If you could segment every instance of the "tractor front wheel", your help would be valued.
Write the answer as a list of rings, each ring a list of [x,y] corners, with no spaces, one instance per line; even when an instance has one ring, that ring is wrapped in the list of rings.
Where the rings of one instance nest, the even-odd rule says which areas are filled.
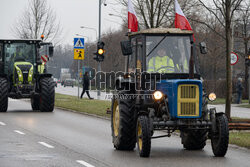
[[[41,90],[40,95],[40,111],[45,112],[52,112],[54,109],[55,93],[54,82],[52,78],[45,77],[47,78],[42,78],[40,81]]]
[[[151,135],[150,126],[150,122],[148,117],[144,115],[140,115],[137,120],[137,145],[140,157],[149,157],[151,148]]]
[[[211,140],[212,148],[213,152],[216,157],[224,157],[227,151],[228,147],[229,138],[229,134],[228,121],[226,116],[224,115],[226,114],[218,114],[220,115],[216,115],[216,127],[215,132],[212,132]]]
[[[40,100],[39,96],[32,96],[31,98],[31,102],[32,110],[39,110],[40,108]]]
[[[114,98],[112,99],[111,116],[111,126],[113,141],[114,147],[118,150],[132,150],[135,148],[136,140],[136,127],[135,110],[135,106],[133,100],[127,99],[126,100]]]
[[[4,78],[0,78],[0,112],[6,112],[8,107],[8,83],[6,79]]]

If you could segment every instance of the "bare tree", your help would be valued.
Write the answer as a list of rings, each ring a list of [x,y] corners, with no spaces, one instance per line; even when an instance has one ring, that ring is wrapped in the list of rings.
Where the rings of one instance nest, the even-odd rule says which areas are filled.
[[[46,37],[43,39],[50,41],[54,40],[59,34],[61,31],[60,25],[57,21],[55,13],[47,3],[47,0],[29,0],[29,5],[23,14],[17,22],[12,28],[14,32],[16,37],[23,39],[38,39],[42,34]]]
[[[221,25],[221,26],[225,28],[226,51],[226,68],[227,74],[226,72],[227,83],[226,87],[227,87],[226,101],[226,105],[225,112],[228,118],[230,119],[231,117],[231,109],[232,89],[232,75],[230,61],[230,54],[233,49],[232,27],[232,23],[234,18],[235,12],[240,8],[240,4],[241,4],[243,0],[213,0],[212,6],[211,4],[210,6],[206,4],[204,0],[198,0],[201,5],[208,11],[210,15],[214,17]],[[208,23],[202,23],[206,25],[207,25],[208,28],[211,28]]]
[[[248,80],[249,72],[248,74],[249,69],[248,65],[246,63],[246,58],[248,55],[248,45],[250,38],[250,3],[249,1],[247,2],[243,2],[241,6],[241,10],[239,10],[236,21],[235,32],[235,37],[238,41],[237,42],[241,44],[243,52],[241,52],[239,51],[245,60],[245,92],[246,92],[245,96],[248,97],[248,87],[249,85]],[[249,98],[249,102],[250,104],[250,100]]]

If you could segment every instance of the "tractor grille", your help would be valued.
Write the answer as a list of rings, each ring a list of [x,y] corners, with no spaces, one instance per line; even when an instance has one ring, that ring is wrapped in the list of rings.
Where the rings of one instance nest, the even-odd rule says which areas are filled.
[[[179,85],[178,90],[178,106],[177,108],[178,116],[199,116],[199,89],[198,85]]]
[[[28,84],[28,79],[29,71],[32,66],[33,65],[16,65],[21,69],[23,76],[23,84]]]

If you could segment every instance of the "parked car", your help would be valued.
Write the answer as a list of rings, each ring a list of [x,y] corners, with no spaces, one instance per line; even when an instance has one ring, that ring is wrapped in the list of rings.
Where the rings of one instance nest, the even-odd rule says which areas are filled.
[[[66,79],[63,84],[65,86],[63,87],[70,86],[74,87],[74,80],[72,79]]]

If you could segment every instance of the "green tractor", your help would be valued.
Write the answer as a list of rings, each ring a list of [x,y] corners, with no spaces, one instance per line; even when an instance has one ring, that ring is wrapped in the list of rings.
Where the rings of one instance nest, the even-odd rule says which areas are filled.
[[[6,112],[8,108],[8,97],[17,99],[26,98],[31,98],[31,105],[33,110],[39,110],[43,112],[52,112],[54,109],[54,99],[55,97],[54,82],[52,78],[52,74],[48,74],[46,71],[46,67],[44,63],[42,63],[41,56],[46,56],[46,58],[53,56],[53,47],[52,43],[44,42],[41,40],[0,40],[0,112]]]
[[[216,99],[215,93],[206,94],[203,86],[202,79],[199,73],[199,67],[196,54],[196,48],[193,39],[193,31],[182,30],[175,28],[154,28],[128,34],[129,40],[121,42],[123,55],[127,56],[126,72],[123,77],[119,76],[115,82],[116,90],[113,96],[111,110],[111,128],[114,147],[118,150],[133,150],[137,144],[140,157],[146,157],[150,156],[151,144],[151,139],[163,137],[170,137],[174,131],[179,130],[182,144],[185,149],[190,150],[200,150],[205,147],[207,139],[211,139],[212,149],[215,156],[224,157],[227,151],[229,138],[228,120],[224,113],[216,112],[216,108],[207,108],[208,100],[212,101]],[[201,42],[199,49],[202,54],[206,54],[207,50],[205,42]],[[164,130],[165,134],[154,136],[156,130],[160,131]]]

